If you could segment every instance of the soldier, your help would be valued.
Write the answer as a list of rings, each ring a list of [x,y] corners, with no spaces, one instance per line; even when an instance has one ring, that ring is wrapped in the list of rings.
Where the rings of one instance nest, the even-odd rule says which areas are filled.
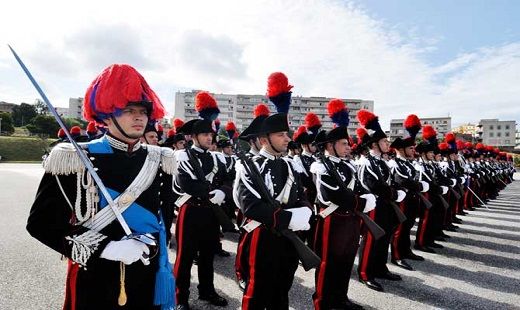
[[[397,153],[396,158],[389,161],[393,182],[400,188],[407,192],[405,199],[398,205],[406,216],[406,221],[399,225],[394,234],[391,243],[391,263],[407,270],[414,270],[404,259],[409,257],[416,260],[420,260],[423,258],[411,252],[410,232],[415,223],[415,219],[419,216],[419,211],[421,204],[420,193],[429,191],[429,183],[419,180],[419,174],[416,170],[413,163],[415,156],[415,137],[422,127],[419,119],[416,115],[412,114],[405,119],[404,126],[409,135],[403,139],[399,137],[392,142],[391,147],[395,149]]]
[[[254,109],[253,113],[254,117],[253,121],[249,125],[238,137],[240,140],[247,141],[250,147],[249,151],[244,155],[250,159],[259,154],[261,147],[258,138],[258,134],[263,122],[270,114],[269,108],[264,104],[258,104]],[[235,271],[240,290],[244,291],[245,289],[247,275],[243,273],[242,261],[248,258],[243,256],[244,241],[245,231],[241,230],[238,242],[237,253],[235,261]],[[244,224],[244,218],[240,207],[237,213],[236,222],[239,227]],[[238,142],[236,146],[240,146]]]
[[[85,119],[106,124],[109,132],[101,138],[80,145],[95,168],[103,184],[97,184],[86,170],[84,164],[71,144],[65,143],[55,147],[45,162],[45,171],[29,216],[27,229],[32,236],[69,259],[64,309],[160,309],[160,306],[173,307],[174,282],[166,248],[165,229],[161,219],[160,180],[162,174],[173,172],[174,161],[171,150],[141,144],[139,140],[148,122],[163,118],[164,109],[159,99],[140,74],[129,65],[112,65],[104,70],[92,83],[87,91],[83,108]],[[107,206],[107,200],[98,192],[103,185],[113,198],[117,212],[122,213],[122,219],[117,219],[114,210]],[[135,238],[127,236],[128,231],[140,236],[139,240],[145,239],[144,234],[156,240],[159,254]]]
[[[319,212],[313,250],[321,257],[322,262],[316,270],[315,279],[316,290],[313,296],[314,309],[363,309],[363,307],[350,301],[347,295],[350,276],[356,254],[359,246],[360,228],[360,218],[353,212],[362,206],[359,194],[360,189],[356,187],[356,169],[346,159],[350,152],[349,139],[347,127],[349,122],[348,111],[343,100],[335,99],[328,102],[328,111],[333,121],[337,126],[325,135],[320,136],[324,138],[316,142],[324,153],[324,157],[311,165],[311,171],[316,177],[316,183]],[[345,186],[340,187],[328,169],[336,170]],[[369,199],[375,208],[375,197],[369,194],[361,197]]]
[[[376,208],[368,213],[371,218],[380,226],[385,230],[385,235],[378,240],[374,240],[371,234],[364,233],[361,248],[359,254],[359,259],[358,272],[360,281],[368,287],[377,291],[384,291],[383,287],[375,279],[376,277],[394,281],[402,280],[400,276],[392,273],[388,270],[386,265],[390,240],[399,222],[397,216],[400,211],[395,202],[401,203],[407,194],[401,190],[397,190],[390,186],[391,176],[389,166],[381,159],[382,154],[388,152],[389,147],[389,143],[386,135],[379,125],[378,117],[369,111],[365,110],[360,110],[357,115],[359,123],[372,133],[366,133],[367,141],[365,145],[369,145],[369,154],[361,156],[358,162],[359,166],[358,176],[361,184],[368,192],[373,194],[377,197]]]
[[[237,175],[233,192],[235,201],[241,207],[247,223],[243,228],[246,232],[238,247],[242,247],[241,264],[243,275],[247,275],[245,291],[242,300],[242,309],[289,309],[288,293],[292,285],[294,274],[298,266],[298,256],[294,246],[287,238],[276,232],[287,228],[293,231],[308,230],[311,211],[309,203],[302,196],[302,188],[296,171],[297,167],[289,158],[281,156],[286,150],[289,142],[287,113],[289,109],[292,85],[288,85],[287,77],[282,73],[278,72],[270,75],[268,82],[268,96],[277,108],[278,113],[265,118],[258,133],[262,147],[258,155],[253,158],[251,164],[256,166],[265,185],[271,196],[278,202],[280,206],[273,206],[260,196],[258,188],[253,187],[252,178],[242,164],[237,164]]]
[[[209,151],[215,133],[214,121],[219,112],[215,99],[208,92],[199,92],[195,99],[195,107],[202,119],[192,122],[191,128],[187,128],[188,121],[181,129],[183,133],[191,135],[193,144],[190,148],[175,152],[178,169],[174,182],[174,190],[180,196],[175,203],[181,207],[177,220],[175,236],[177,244],[177,254],[174,268],[174,272],[177,282],[176,296],[179,310],[189,309],[189,293],[191,269],[193,261],[197,254],[199,283],[198,287],[199,299],[204,300],[215,306],[225,306],[229,303],[214,290],[214,256],[218,249],[220,229],[218,220],[215,214],[216,208],[220,208],[225,199],[225,195],[221,188],[226,175],[225,162],[214,153]]]
[[[158,145],[159,139],[158,131],[155,124],[150,124],[149,122],[146,127],[143,135],[141,138],[141,142],[150,145]]]
[[[447,205],[443,197],[448,191],[448,187],[442,184],[446,184],[446,179],[440,174],[434,161],[435,154],[438,150],[437,144],[436,133],[432,126],[426,125],[423,130],[423,141],[418,145],[416,149],[420,156],[416,164],[416,168],[419,172],[419,181],[423,181],[429,183],[429,190],[425,195],[428,200],[432,203],[431,209],[421,208],[419,217],[420,217],[416,235],[416,239],[414,248],[418,250],[431,253],[436,252],[429,246],[433,244],[436,237],[440,236],[444,238],[450,238],[442,232],[442,221]],[[424,260],[422,257],[417,260]]]

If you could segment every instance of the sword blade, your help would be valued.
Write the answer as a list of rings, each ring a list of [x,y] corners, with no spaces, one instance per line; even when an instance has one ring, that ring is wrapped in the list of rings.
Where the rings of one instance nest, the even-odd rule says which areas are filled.
[[[82,162],[98,186],[98,187],[114,213],[118,221],[121,225],[126,235],[130,235],[133,233],[117,208],[111,196],[96,172],[91,162],[83,151],[72,137],[61,118],[42,89],[41,88],[21,59],[11,46],[9,44],[8,46],[17,61],[27,76],[42,98],[49,110],[65,133],[70,142],[74,147]]]

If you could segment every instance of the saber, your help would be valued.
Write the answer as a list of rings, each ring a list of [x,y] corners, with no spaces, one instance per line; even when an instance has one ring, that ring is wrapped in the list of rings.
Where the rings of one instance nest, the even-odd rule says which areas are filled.
[[[8,45],[9,48],[23,70],[46,104],[49,110],[65,133],[70,142],[73,146],[80,159],[96,183],[106,201],[114,213],[118,221],[122,227],[125,233],[127,238],[132,238],[151,246],[155,246],[156,244],[154,240],[147,236],[133,234],[125,220],[117,208],[117,207],[95,170],[91,162],[83,151],[70,134],[63,121],[45,94],[28,69],[12,47]],[[143,263],[147,264],[147,258],[143,258]]]
[[[488,206],[484,203],[478,195],[469,187],[466,188],[481,202],[481,204],[485,206],[485,208],[489,210]]]

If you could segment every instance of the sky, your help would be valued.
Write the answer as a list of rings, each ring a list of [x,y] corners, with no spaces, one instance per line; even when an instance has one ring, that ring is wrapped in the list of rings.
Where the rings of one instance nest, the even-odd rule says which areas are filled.
[[[8,43],[17,51],[55,106],[67,107],[69,97],[83,97],[87,86],[104,68],[113,63],[128,63],[140,71],[159,96],[172,118],[175,92],[201,89],[216,93],[265,94],[267,77],[271,72],[282,71],[288,76],[294,95],[319,96],[373,100],[383,128],[388,128],[390,119],[403,118],[412,113],[422,117],[451,116],[453,126],[488,118],[520,121],[520,1],[443,0],[417,1],[408,0],[294,1],[97,1],[35,1],[19,0],[3,6],[0,21],[0,101],[33,103],[38,95],[9,52]]]

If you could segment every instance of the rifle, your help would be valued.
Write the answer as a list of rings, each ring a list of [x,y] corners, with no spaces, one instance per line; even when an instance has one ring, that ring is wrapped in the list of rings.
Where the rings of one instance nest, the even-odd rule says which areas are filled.
[[[369,217],[365,214],[355,209],[355,206],[349,209],[356,215],[360,217],[372,235],[376,240],[380,239],[385,233],[383,229]],[[319,157],[326,169],[329,174],[333,177],[337,184],[341,189],[341,190],[345,191],[349,190],[345,183],[341,179],[336,169],[332,167],[329,159],[322,153],[318,153]]]
[[[211,208],[213,212],[224,232],[233,231],[235,230],[235,226],[229,218],[221,207],[216,205]],[[196,177],[198,181],[203,182],[209,183],[205,178],[203,170],[198,161],[192,153],[191,148],[186,148],[185,150],[188,156],[189,163],[193,168]]]
[[[242,152],[237,152],[237,155],[250,178],[254,188],[258,190],[262,200],[268,203],[272,208],[277,209],[281,208],[276,200],[270,194],[255,164],[250,161]],[[295,248],[302,263],[303,268],[307,271],[320,265],[321,260],[293,231],[286,228],[286,229],[277,230],[281,235],[287,238]]]

